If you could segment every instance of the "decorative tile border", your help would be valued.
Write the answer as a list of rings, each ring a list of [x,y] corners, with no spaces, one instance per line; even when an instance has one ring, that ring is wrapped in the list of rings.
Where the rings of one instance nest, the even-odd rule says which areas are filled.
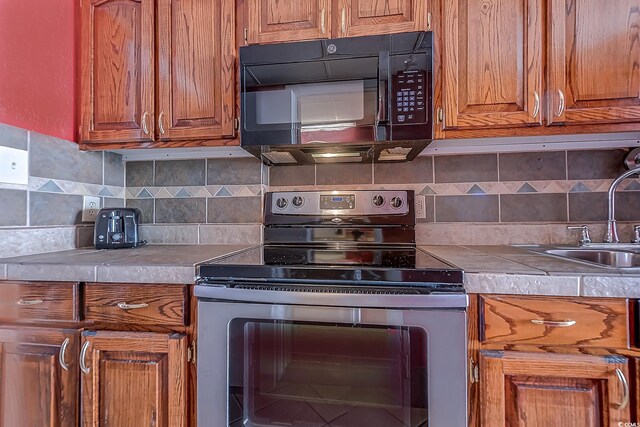
[[[114,198],[125,198],[125,188],[123,187],[95,184],[91,184],[55,179],[45,178],[30,176],[29,181],[28,190],[34,192],[55,193],[76,195],[105,197]]]
[[[519,181],[464,183],[394,184],[378,184],[356,185],[330,186],[313,185],[307,186],[270,186],[267,191],[317,191],[339,189],[387,189],[391,190],[410,189],[421,195],[442,195],[446,196],[457,195],[491,195],[537,193],[545,194],[558,193],[603,192],[607,192],[613,180],[567,180],[565,181]],[[640,179],[630,179],[625,181],[620,185],[619,190],[626,191],[640,191]]]
[[[230,197],[251,197],[260,196],[264,193],[266,186],[260,185],[208,185],[206,186],[188,186],[166,187],[127,187],[125,193],[125,199],[158,199],[181,198],[207,198]]]

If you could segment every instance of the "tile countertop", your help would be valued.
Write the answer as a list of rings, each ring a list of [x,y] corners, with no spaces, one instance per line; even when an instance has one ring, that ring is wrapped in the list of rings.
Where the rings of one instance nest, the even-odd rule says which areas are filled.
[[[99,250],[88,248],[0,259],[0,280],[67,281],[137,283],[163,283],[190,284],[195,282],[196,264],[250,247],[249,245],[149,245],[131,249]]]
[[[533,252],[526,247],[516,246],[420,246],[420,248],[444,260],[465,270],[465,289],[470,293],[483,293],[537,295],[605,297],[640,298],[640,271],[631,272],[622,270],[600,267]]]

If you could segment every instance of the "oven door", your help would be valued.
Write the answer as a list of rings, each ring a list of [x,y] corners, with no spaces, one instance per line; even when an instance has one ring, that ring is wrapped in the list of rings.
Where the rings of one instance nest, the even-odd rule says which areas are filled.
[[[464,308],[400,308],[392,309],[273,304],[213,300],[200,297],[198,304],[198,425],[223,426],[314,426],[322,427],[465,426],[467,421],[466,378],[466,312]]]

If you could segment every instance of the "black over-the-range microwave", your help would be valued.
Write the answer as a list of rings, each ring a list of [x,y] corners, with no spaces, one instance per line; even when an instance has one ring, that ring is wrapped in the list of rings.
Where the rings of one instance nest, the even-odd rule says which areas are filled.
[[[412,32],[406,33],[240,47],[241,110],[241,146],[268,164],[331,163],[338,162],[405,161],[414,159],[431,141],[433,132],[432,57],[432,32]]]

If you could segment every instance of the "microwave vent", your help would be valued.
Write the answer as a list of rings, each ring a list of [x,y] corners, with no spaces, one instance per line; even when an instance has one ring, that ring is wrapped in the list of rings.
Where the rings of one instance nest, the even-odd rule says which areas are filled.
[[[381,150],[378,161],[402,161],[406,160],[411,150],[411,147],[394,147]]]
[[[295,164],[298,162],[291,153],[286,151],[272,151],[268,152],[263,152],[262,155],[274,164]]]

